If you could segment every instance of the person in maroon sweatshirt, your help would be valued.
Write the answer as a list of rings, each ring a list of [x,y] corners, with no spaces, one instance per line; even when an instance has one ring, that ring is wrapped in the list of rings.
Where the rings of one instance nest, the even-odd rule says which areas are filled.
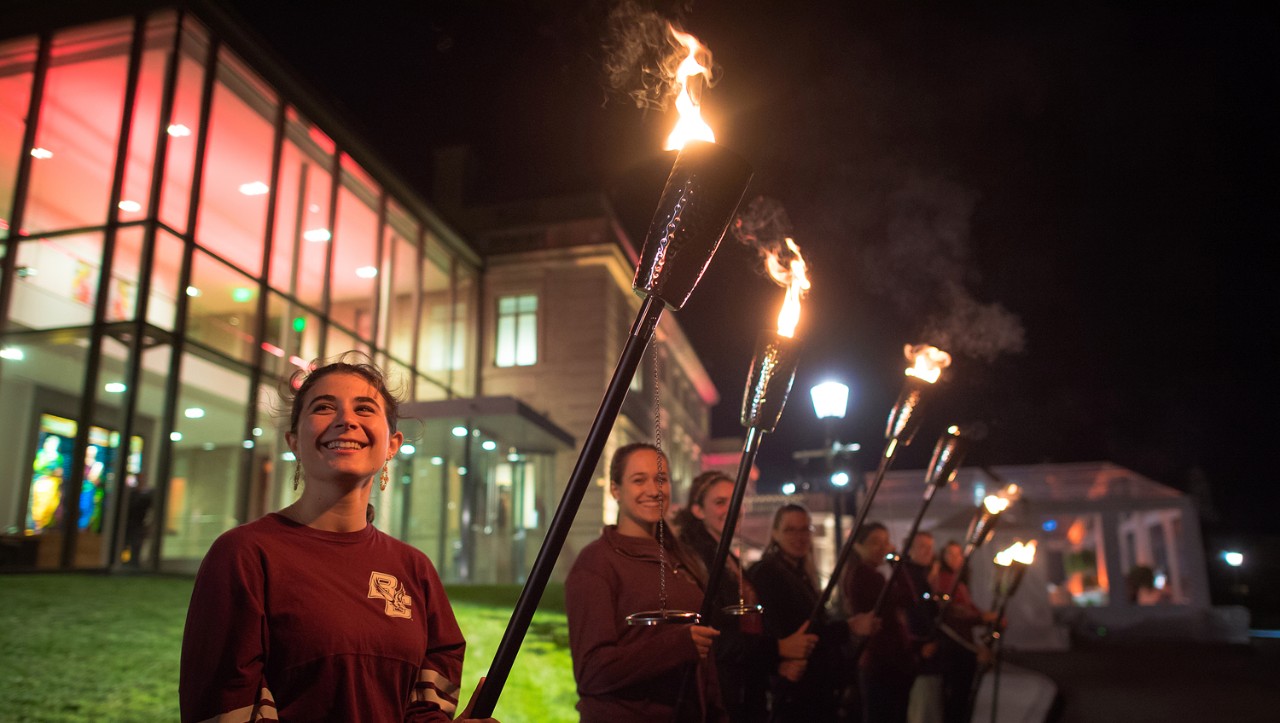
[[[581,550],[567,578],[565,594],[571,655],[580,699],[577,708],[584,723],[625,723],[727,721],[708,652],[719,631],[704,625],[667,624],[652,626],[629,626],[625,620],[631,613],[659,609],[661,592],[665,584],[667,610],[698,611],[703,599],[704,567],[680,545],[664,520],[671,490],[666,457],[652,445],[640,443],[619,447],[610,464],[610,492],[618,504],[618,524],[604,527],[601,537]],[[686,672],[693,665],[695,669],[685,686]],[[665,560],[665,579],[659,570]]]
[[[386,464],[404,441],[396,428],[398,403],[377,367],[344,355],[341,360],[295,376],[287,441],[297,461],[294,484],[305,483],[300,499],[279,512],[230,530],[217,539],[203,561],[195,583],[184,632],[179,688],[182,721],[450,721],[456,712],[465,644],[434,566],[423,553],[377,530],[365,517],[374,480],[387,485]]]
[[[861,723],[905,723],[910,692],[917,670],[918,659],[905,615],[915,601],[905,575],[899,575],[887,593],[879,628],[866,642],[859,663],[858,676],[863,715]],[[878,522],[870,522],[860,528],[854,540],[854,553],[840,583],[840,590],[846,610],[851,616],[874,610],[876,600],[888,582],[877,570],[893,550],[886,527]]]

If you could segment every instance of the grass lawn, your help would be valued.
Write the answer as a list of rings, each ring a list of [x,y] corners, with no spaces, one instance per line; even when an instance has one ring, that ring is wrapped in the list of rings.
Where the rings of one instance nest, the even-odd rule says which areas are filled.
[[[62,722],[79,721],[125,721],[147,723],[178,720],[177,688],[181,638],[192,582],[191,578],[48,574],[44,575],[0,575],[0,721]],[[535,617],[494,714],[504,720],[577,721],[575,694],[561,587],[550,587]],[[496,650],[520,588],[511,586],[454,586],[449,592],[459,623],[468,641],[463,684],[464,704]]]

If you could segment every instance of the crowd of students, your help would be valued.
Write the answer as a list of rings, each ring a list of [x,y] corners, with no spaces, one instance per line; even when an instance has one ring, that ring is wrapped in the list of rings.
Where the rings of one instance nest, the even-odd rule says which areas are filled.
[[[734,481],[716,472],[693,480],[688,503],[675,521],[668,520],[672,492],[667,458],[657,447],[642,443],[623,446],[611,458],[609,491],[618,505],[618,521],[580,552],[566,580],[566,608],[580,719],[587,723],[834,721],[948,723],[965,719],[976,663],[971,630],[991,617],[975,608],[956,572],[961,568],[959,546],[947,545],[935,562],[931,535],[917,535],[900,572],[887,583],[881,569],[892,549],[887,529],[879,523],[864,524],[854,540],[855,557],[840,582],[840,610],[832,615],[822,608],[812,549],[812,521],[806,508],[788,503],[776,511],[764,556],[748,569],[731,553],[711,595],[710,617],[690,624],[632,625],[632,613],[701,610],[729,510]],[[422,552],[376,529],[368,512],[371,486],[388,484],[387,464],[404,440],[397,428],[399,402],[380,370],[357,355],[299,373],[285,393],[297,502],[226,533],[213,544],[197,576],[184,633],[179,694],[183,721],[332,720],[416,721],[470,719],[459,690],[465,643],[434,565]],[[955,590],[943,616],[932,604],[940,592]]]
[[[710,618],[695,624],[629,625],[627,615],[665,603],[670,609],[699,610],[726,521],[734,481],[713,471],[693,480],[687,505],[670,521],[665,514],[672,494],[667,461],[659,449],[644,443],[619,448],[610,467],[610,492],[618,504],[618,520],[580,554],[565,583],[570,643],[580,698],[578,709],[584,722],[677,721],[832,721],[949,723],[966,719],[981,647],[973,645],[972,630],[993,618],[973,605],[964,582],[954,579],[962,560],[960,546],[950,542],[936,560],[932,534],[917,534],[897,576],[884,569],[893,549],[886,526],[873,522],[862,526],[853,542],[853,557],[839,584],[840,602],[834,615],[817,606],[820,593],[812,552],[812,523],[807,509],[790,503],[775,511],[768,546],[758,562],[746,569],[733,552],[711,597]],[[935,602],[950,592],[945,610]]]

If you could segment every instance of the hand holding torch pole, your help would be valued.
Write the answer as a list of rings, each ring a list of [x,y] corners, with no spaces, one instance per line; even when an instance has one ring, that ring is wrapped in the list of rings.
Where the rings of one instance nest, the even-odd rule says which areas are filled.
[[[859,508],[849,534],[842,544],[833,570],[823,591],[810,614],[810,619],[817,621],[839,582],[843,570],[853,549],[853,544],[882,482],[900,447],[909,445],[920,424],[919,407],[926,391],[936,384],[944,368],[950,365],[951,355],[935,347],[926,345],[907,345],[904,350],[908,360],[913,362],[913,366],[907,369],[903,387],[897,402],[889,416],[886,431],[886,447],[880,459],[874,480]]]
[[[490,718],[582,500],[592,478],[631,381],[665,306],[680,311],[705,271],[737,209],[752,174],[749,165],[737,155],[711,142],[690,142],[679,152],[648,232],[632,286],[644,299],[558,506],[482,686],[476,696],[473,717]]]
[[[933,456],[926,473],[924,497],[921,505],[915,517],[900,554],[893,561],[889,578],[880,592],[872,609],[872,615],[878,617],[881,613],[889,591],[899,575],[904,557],[908,556],[926,511],[936,491],[953,480],[967,452],[971,438],[967,428],[962,432],[961,428],[953,425],[946,430],[935,445]]]

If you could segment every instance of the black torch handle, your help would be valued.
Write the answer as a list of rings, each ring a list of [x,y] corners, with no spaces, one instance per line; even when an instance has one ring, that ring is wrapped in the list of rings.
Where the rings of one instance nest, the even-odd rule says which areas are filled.
[[[880,615],[887,598],[888,592],[895,583],[905,559],[909,554],[914,540],[919,532],[919,528],[937,487],[930,484],[925,493],[922,504],[912,524],[903,549],[891,566],[891,572],[885,585],[880,592],[871,611],[874,617]]]
[[[853,549],[853,543],[864,521],[887,471],[895,457],[899,448],[896,437],[889,441],[887,450],[881,457],[875,478],[862,505],[860,505],[853,525],[848,536],[842,545],[833,570],[827,584],[811,612],[809,619],[815,623],[821,620],[821,616],[825,607],[838,584],[844,567],[846,566]]]
[[[653,295],[645,297],[574,468],[492,662],[484,684],[478,692],[471,714],[475,718],[490,718],[513,664],[586,491],[592,480],[604,447],[611,432],[632,379],[664,308],[664,303]]]
[[[755,426],[748,428],[738,471],[725,522],[708,577],[708,581],[700,611],[704,624],[710,619],[715,595],[724,573],[729,553],[751,470],[765,432]]]

